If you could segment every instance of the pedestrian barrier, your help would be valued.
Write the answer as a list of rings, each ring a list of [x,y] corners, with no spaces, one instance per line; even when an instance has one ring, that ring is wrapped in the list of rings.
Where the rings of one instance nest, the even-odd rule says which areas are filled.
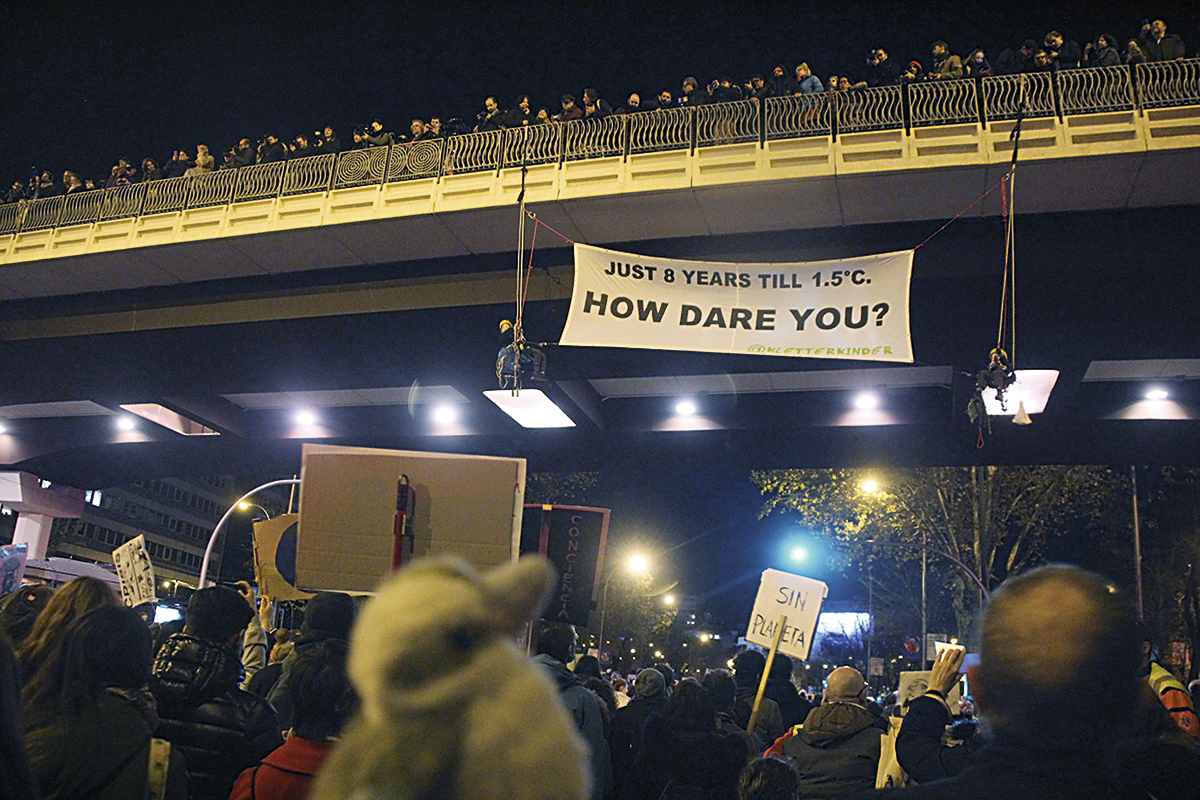
[[[1011,121],[1025,116],[1029,147],[1125,141],[1136,148],[1146,137],[1116,129],[1128,123],[1130,113],[1146,118],[1151,145],[1167,147],[1196,133],[1199,116],[1191,107],[1200,106],[1200,59],[1116,67],[1083,69],[943,81],[709,105],[696,108],[679,107],[558,124],[528,126],[506,131],[491,131],[266,164],[0,205],[0,235],[225,205],[234,202],[315,193],[426,178],[493,172],[508,168],[618,157],[631,162],[648,154],[757,143],[772,163],[821,164],[829,162],[828,145],[846,135],[842,164],[864,163],[886,153],[901,158],[909,145],[899,143],[907,131],[922,139],[916,151],[940,157],[976,152],[965,124],[981,124],[991,150],[1010,148]],[[828,137],[825,144],[796,154],[774,145],[785,140],[800,142],[810,137]],[[637,173],[674,175],[682,168],[678,163],[639,162]],[[915,132],[946,125],[946,136]],[[479,194],[481,186],[458,191]]]

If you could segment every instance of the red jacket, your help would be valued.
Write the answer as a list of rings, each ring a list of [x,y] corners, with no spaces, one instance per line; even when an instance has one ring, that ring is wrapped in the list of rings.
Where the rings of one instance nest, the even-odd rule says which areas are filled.
[[[264,758],[259,766],[243,770],[234,785],[229,800],[304,800],[310,793],[315,777],[333,746],[333,742],[323,742],[292,736],[281,746]]]

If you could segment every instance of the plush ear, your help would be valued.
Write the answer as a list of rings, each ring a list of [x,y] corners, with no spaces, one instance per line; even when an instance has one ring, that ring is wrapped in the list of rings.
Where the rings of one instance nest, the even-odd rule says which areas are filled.
[[[538,556],[524,556],[515,562],[504,565],[489,572],[483,578],[484,588],[494,600],[497,625],[505,631],[515,631],[540,611],[553,589],[556,579],[554,568],[544,559]]]

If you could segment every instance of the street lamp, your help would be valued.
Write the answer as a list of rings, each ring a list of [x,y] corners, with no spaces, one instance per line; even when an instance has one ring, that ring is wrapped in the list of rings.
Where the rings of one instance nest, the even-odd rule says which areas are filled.
[[[269,520],[271,517],[270,513],[262,506],[258,504],[243,500],[237,504],[237,508],[242,511],[248,511],[252,508],[256,508],[263,514],[264,520]]]
[[[602,651],[604,647],[604,633],[607,610],[607,599],[609,587],[612,579],[618,574],[618,570],[614,569],[605,581],[602,595],[601,622],[600,620],[598,648]],[[646,572],[649,565],[645,557],[640,555],[634,555],[627,561],[627,568],[631,573],[638,574]]]

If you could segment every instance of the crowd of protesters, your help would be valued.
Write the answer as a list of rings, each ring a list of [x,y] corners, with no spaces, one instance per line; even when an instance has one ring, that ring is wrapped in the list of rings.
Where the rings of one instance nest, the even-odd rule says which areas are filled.
[[[669,87],[653,95],[633,92],[615,109],[595,88],[585,88],[579,98],[564,93],[554,107],[534,107],[528,95],[518,94],[511,109],[505,109],[493,95],[486,98],[484,108],[474,117],[413,119],[406,133],[392,132],[378,119],[352,130],[352,138],[344,143],[331,126],[286,141],[273,132],[254,142],[245,138],[215,157],[205,144],[172,152],[167,159],[145,158],[137,165],[122,156],[103,178],[84,177],[69,169],[59,177],[52,170],[33,170],[27,181],[15,180],[1,198],[8,203],[190,175],[365,148],[438,139],[459,134],[586,119],[600,119],[612,115],[747,100],[760,101],[769,97],[816,95],[908,83],[1083,68],[1105,67],[1185,59],[1186,43],[1160,20],[1145,21],[1137,34],[1121,38],[1105,32],[1081,45],[1057,31],[1046,33],[1040,44],[1032,38],[992,55],[982,48],[969,48],[959,54],[944,41],[934,42],[929,53],[905,62],[892,57],[883,46],[869,50],[861,75],[834,75],[824,82],[805,61],[790,70],[777,64],[769,77],[757,74],[742,82],[723,77],[704,84],[690,76],[684,79],[677,94]]]
[[[1046,566],[1009,580],[994,593],[982,617],[978,666],[967,669],[974,698],[956,699],[964,653],[951,649],[938,655],[925,687],[897,704],[895,694],[876,700],[859,670],[843,665],[826,676],[824,691],[811,697],[793,683],[794,661],[748,649],[734,656],[731,669],[678,679],[667,662],[640,669],[631,681],[603,669],[596,656],[575,657],[575,630],[562,624],[541,622],[534,661],[549,679],[591,755],[592,800],[654,800],[658,798],[744,800],[860,797],[874,789],[910,785],[896,796],[966,800],[997,798],[1194,798],[1200,779],[1200,726],[1188,690],[1159,663],[1148,633],[1120,593],[1098,576],[1067,566]],[[158,627],[137,610],[126,608],[107,582],[83,576],[56,589],[26,585],[0,602],[0,799],[147,798],[203,800],[305,798],[359,703],[346,666],[359,605],[350,595],[323,591],[307,602],[299,631],[271,631],[271,601],[256,601],[250,588],[211,587],[194,593],[183,621]],[[426,742],[406,740],[396,758],[420,759]],[[472,788],[447,785],[443,797],[466,800]],[[410,797],[405,786],[394,785],[385,796]]]

